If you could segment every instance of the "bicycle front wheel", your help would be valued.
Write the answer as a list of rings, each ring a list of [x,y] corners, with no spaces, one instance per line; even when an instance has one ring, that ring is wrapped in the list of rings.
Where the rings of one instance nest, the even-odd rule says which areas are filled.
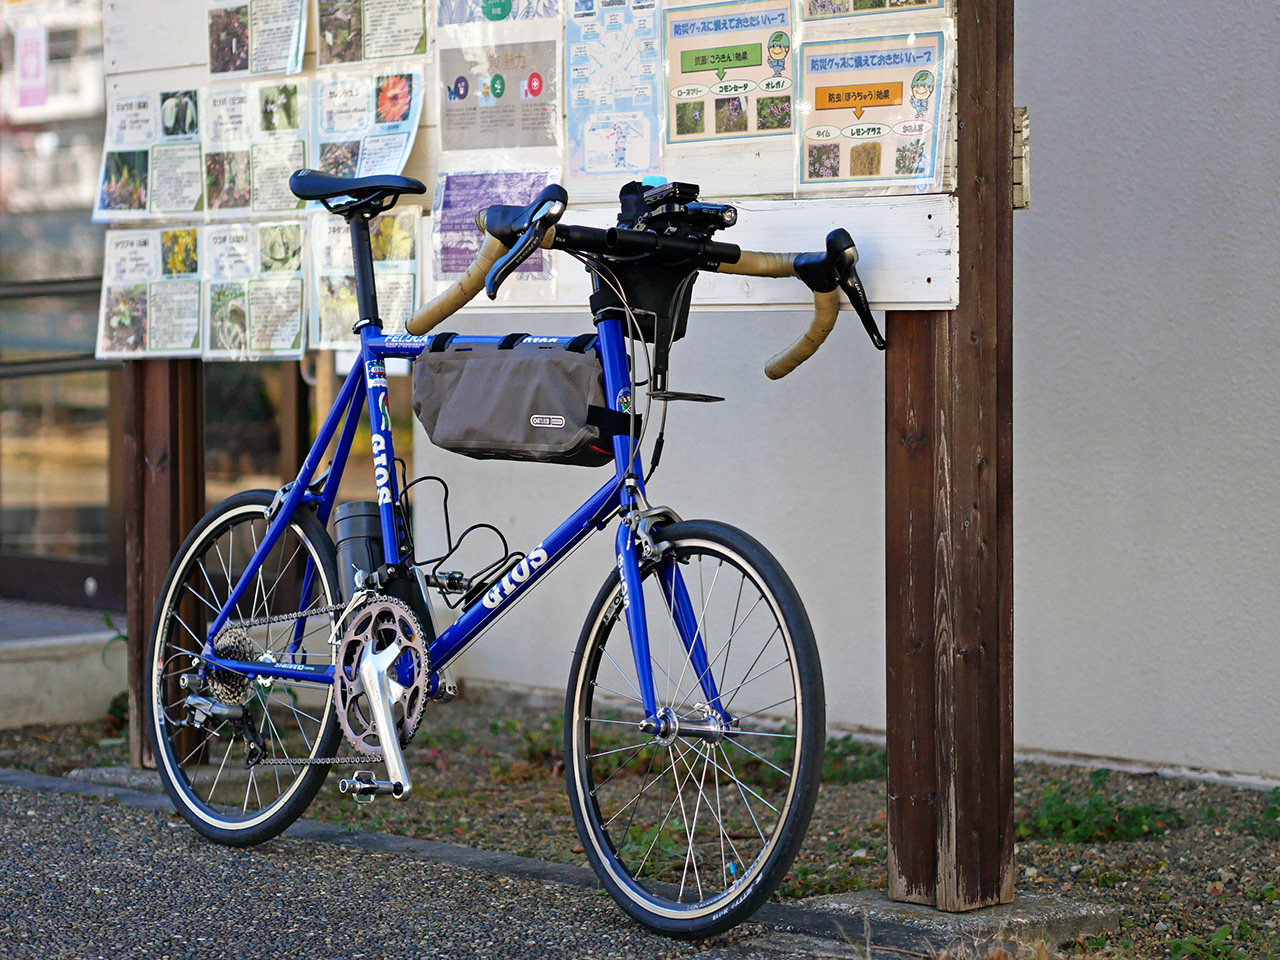
[[[565,704],[566,778],[575,822],[590,863],[623,910],[654,930],[682,938],[713,936],[746,919],[780,885],[800,846],[816,799],[824,746],[826,701],[812,628],[794,587],[776,560],[756,540],[728,525],[698,520],[669,525],[657,536],[661,560],[642,568],[651,663],[660,714],[669,709],[681,724],[704,722],[712,715],[703,678],[712,675],[723,712],[733,719],[721,735],[679,733],[673,740],[639,731],[645,712],[623,609],[625,601],[616,569],[600,589],[579,641]],[[705,660],[694,660],[681,640],[663,582],[670,583],[673,571],[682,575],[705,649]]]
[[[177,810],[199,833],[216,842],[242,847],[277,836],[307,808],[330,768],[314,760],[333,756],[341,733],[333,708],[333,687],[259,678],[207,668],[203,686],[193,691],[206,634],[267,532],[271,491],[245,491],[222,502],[201,520],[181,547],[162,590],[150,638],[147,720],[160,777]],[[335,614],[307,614],[340,603],[334,545],[312,510],[300,508],[265,559],[251,585],[214,641],[214,653],[223,660],[326,665],[333,660],[329,637]]]

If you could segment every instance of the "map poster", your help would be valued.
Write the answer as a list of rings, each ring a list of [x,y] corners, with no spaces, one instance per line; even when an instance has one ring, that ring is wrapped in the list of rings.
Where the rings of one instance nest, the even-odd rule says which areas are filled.
[[[426,0],[318,0],[318,39],[317,62],[321,66],[424,55],[427,48],[426,15]]]
[[[573,178],[610,177],[611,183],[661,173],[661,63],[656,0],[580,0],[573,5],[566,27],[568,177]]]
[[[310,0],[209,0],[207,16],[210,74],[221,78],[274,73],[296,74],[301,71],[306,37],[306,18]]]
[[[521,21],[558,18],[560,14],[560,0],[438,0],[437,13],[438,25],[442,27],[470,24],[500,23],[510,21]],[[582,0],[568,0],[568,2],[582,2]]]
[[[150,356],[199,356],[201,352],[200,307],[201,228],[193,225],[160,229],[115,229],[106,232],[103,281],[95,355],[101,359],[114,358],[139,359]]]
[[[202,266],[201,319],[205,360],[256,360],[266,358],[300,358],[304,348],[304,296],[306,225],[303,221],[215,224],[204,228],[205,254]]]
[[[528,205],[545,186],[556,178],[557,172],[543,169],[463,172],[438,175],[434,203],[433,246],[431,271],[437,294],[464,274],[480,249],[484,236],[476,229],[475,216],[478,211],[494,204]],[[555,276],[549,251],[538,249],[520,265],[503,286],[498,299],[511,299],[520,288],[519,296],[554,295]]]
[[[359,318],[349,228],[344,219],[325,213],[316,215],[311,226],[312,260],[312,281],[310,346],[319,349],[350,349],[360,343],[352,328]],[[419,240],[421,207],[411,206],[372,218],[370,222],[370,235],[379,312],[385,333],[404,333],[407,320],[419,304]]]
[[[312,163],[323,172],[342,177],[351,177],[401,173],[414,143],[421,117],[425,87],[422,67],[398,63],[370,69],[366,72],[335,74],[318,77],[314,82],[312,98]]]
[[[201,161],[200,114],[202,97],[197,89],[152,91],[113,97],[108,105],[104,147],[93,217],[97,221],[115,221],[157,219],[165,215],[182,216],[201,211],[204,205]]]
[[[800,0],[801,19],[809,20],[882,14],[940,11],[945,8],[946,0]]]
[[[445,150],[556,147],[560,142],[559,130],[558,45],[554,40],[508,44],[483,44],[455,49],[442,48],[438,51],[441,77],[440,104],[441,149]]]
[[[891,192],[925,192],[937,188],[941,178],[950,94],[949,43],[941,32],[803,44],[801,51],[801,98],[806,107],[797,181],[803,185],[853,182]]]
[[[664,11],[667,67],[668,144],[791,134],[794,85],[791,8],[787,0],[752,0]]]

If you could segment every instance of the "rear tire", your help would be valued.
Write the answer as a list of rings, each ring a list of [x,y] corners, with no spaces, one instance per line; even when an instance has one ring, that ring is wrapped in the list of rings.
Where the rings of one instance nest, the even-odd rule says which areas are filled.
[[[645,715],[625,621],[618,571],[613,571],[594,601],[575,654],[565,708],[566,780],[575,823],[590,863],[611,895],[628,914],[655,931],[683,939],[713,936],[748,918],[780,885],[798,852],[816,800],[824,750],[825,702],[820,666],[810,623],[795,588],[776,560],[756,541],[738,529],[717,522],[695,521],[668,525],[657,534],[663,564],[673,560],[684,577],[723,707],[738,725],[718,740],[681,735],[666,745],[636,728]],[[704,719],[703,694],[659,584],[664,566],[652,564],[642,570],[652,667],[659,708],[670,708],[682,722]]]
[[[195,673],[204,636],[267,529],[266,513],[274,492],[262,490],[240,493],[220,503],[200,521],[179,550],[161,592],[148,649],[150,677],[146,699],[146,720],[161,780],[179,813],[202,835],[218,843],[246,847],[275,837],[303,813],[322,785],[330,765],[265,765],[246,762],[256,753],[269,760],[299,760],[334,756],[341,732],[333,708],[333,690],[279,680],[263,683],[226,671],[211,671],[203,695],[218,704],[244,708],[246,721],[208,719],[202,727],[192,727],[179,677]],[[334,544],[312,510],[301,506],[263,563],[258,578],[215,641],[215,652],[227,659],[329,664],[334,651],[328,642],[334,614],[307,618],[299,651],[291,654],[295,619],[244,629],[237,622],[331,606],[340,602]],[[314,572],[308,597],[299,596],[308,560]]]

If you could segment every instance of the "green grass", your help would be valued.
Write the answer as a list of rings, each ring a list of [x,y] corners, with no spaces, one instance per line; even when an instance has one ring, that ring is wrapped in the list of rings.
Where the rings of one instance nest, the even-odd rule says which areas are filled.
[[[1045,788],[1038,805],[1028,812],[1029,816],[1017,825],[1018,835],[1024,839],[1041,839],[1065,843],[1101,843],[1129,841],[1159,836],[1172,826],[1181,825],[1182,819],[1172,808],[1146,804],[1126,805],[1104,792],[1108,777],[1107,770],[1095,770],[1088,776],[1093,788],[1071,796],[1057,781]]]

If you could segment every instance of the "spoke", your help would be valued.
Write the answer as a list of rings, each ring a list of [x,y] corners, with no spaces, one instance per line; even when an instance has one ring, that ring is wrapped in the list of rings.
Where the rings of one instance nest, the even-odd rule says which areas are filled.
[[[316,723],[321,723],[321,719],[303,711],[296,707],[291,703],[278,697],[268,696],[268,700],[281,705],[292,711],[297,716],[305,717]]]
[[[653,742],[650,740],[646,740],[637,745],[630,745],[593,754],[588,754],[588,759],[593,759],[637,748],[637,752]]]
[[[764,763],[789,779],[793,775],[788,771],[784,770],[766,758],[758,754],[741,744],[730,741],[733,746],[749,754]]]
[[[757,819],[743,790],[743,786],[739,780],[734,776],[730,775],[739,793],[756,829],[762,843],[767,843],[766,839]],[[722,743],[719,748],[727,763],[729,763],[727,755],[724,751]]]
[[[779,667],[790,663],[789,658],[785,658],[757,674],[749,678],[744,680],[736,686],[732,688],[728,692],[736,696],[736,692],[744,686],[761,678]],[[732,702],[733,696],[731,696],[729,702]]]
[[[741,603],[743,590],[747,579],[744,574],[740,579],[738,593],[735,602],[733,617],[731,623],[731,632],[728,640],[722,649],[725,654],[725,658],[719,685],[723,687],[730,658],[729,654],[732,641],[738,630],[738,622],[737,618]],[[762,597],[757,600],[757,605]],[[718,653],[716,659],[720,659]]]
[[[209,796],[210,802],[212,802],[216,789],[218,781],[220,778],[230,754],[234,741],[232,738],[228,738],[227,749],[211,786]]]
[[[219,611],[218,607],[217,607],[197,591],[188,583],[184,583],[184,588],[212,610],[216,615]]]
[[[615,695],[637,703],[642,703],[641,699],[634,698],[613,689],[597,681],[593,681],[593,686],[599,687]]]
[[[199,558],[196,562],[200,570],[206,584],[210,592],[210,595],[216,597],[218,593],[217,589],[214,587],[206,569],[203,558]],[[205,555],[207,557],[207,550]]]
[[[775,624],[774,630],[765,640],[758,654],[744,673],[744,684],[746,678],[755,667],[774,637],[781,629],[781,624]],[[733,698],[731,697],[729,703],[724,704],[726,711]],[[742,683],[733,689],[741,689]]]
[[[694,874],[694,879],[698,889],[698,896],[701,901],[704,896],[695,853],[695,837],[698,819],[704,794],[703,789],[708,764],[704,755],[703,769],[698,785],[698,796],[695,802],[692,825],[684,814],[685,806],[682,795],[681,804],[682,816],[685,820],[686,832],[688,843],[678,898],[682,900],[690,863],[692,863]],[[695,748],[695,752],[700,752],[700,748]],[[692,766],[689,771],[692,775]]]
[[[642,787],[639,792],[602,825],[606,827],[630,807],[638,801],[650,787],[660,782],[660,776],[646,784],[642,781]],[[649,768],[646,772],[646,779],[652,768],[653,764],[656,754],[650,761]],[[628,826],[628,830],[623,833],[624,841],[629,830]]]
[[[701,639],[705,656],[706,651],[705,632],[705,620],[710,600],[718,581],[719,574],[724,565],[724,560],[720,558],[709,589],[705,594],[694,637],[690,641],[689,648],[683,662],[680,679],[676,684],[677,691],[679,691],[686,670],[692,662],[692,649]],[[700,562],[699,569],[700,588],[702,579],[702,567]],[[676,573],[673,565],[673,587]]]
[[[734,780],[735,783],[739,785],[740,789],[744,789],[750,793],[776,813],[779,812],[777,808],[749,786],[743,783],[737,775],[732,770],[732,764],[724,750],[722,743],[720,746],[721,754],[724,756],[728,769],[721,767],[713,760],[710,761],[718,770]]]
[[[614,666],[617,671],[636,694],[637,698],[641,698],[636,702],[643,702],[643,698],[641,693],[626,674],[619,666],[606,649],[603,651],[605,655]],[[617,695],[623,696],[621,693]]]
[[[655,833],[654,838],[634,875],[639,876],[650,854],[656,845],[677,803],[681,798],[682,785],[679,781],[678,773],[675,769],[675,765],[671,764],[673,777],[676,781],[675,795]],[[668,754],[673,752],[668,746]]]
[[[794,734],[779,733],[760,731],[734,730],[728,739],[735,739],[741,736],[750,736],[776,738],[797,739]]]
[[[176,620],[197,644],[197,652],[203,648],[203,640],[195,634],[195,633],[176,612],[170,615],[172,620]]]
[[[795,697],[792,696],[760,709],[736,718],[739,721],[745,720],[787,703],[795,701]]]
[[[613,772],[605,780],[598,784],[593,786],[590,792],[594,796],[600,789],[606,785],[626,767],[632,759],[644,750],[649,744],[647,743],[642,745],[630,756],[615,768]],[[650,763],[650,768],[652,765],[652,757]]]
[[[722,819],[711,811],[711,800],[702,791],[700,786],[700,792],[707,803],[708,813],[714,819],[721,834],[720,839],[722,851],[722,872],[724,871],[723,854],[723,841],[727,838],[731,850],[738,859],[746,862],[741,853],[733,842],[733,838],[724,827]],[[713,778],[715,783],[717,796],[716,809],[720,811],[721,807],[719,799],[719,793],[720,787],[718,778]],[[693,770],[686,759],[687,753],[680,757],[681,761],[686,764],[687,768]]]

